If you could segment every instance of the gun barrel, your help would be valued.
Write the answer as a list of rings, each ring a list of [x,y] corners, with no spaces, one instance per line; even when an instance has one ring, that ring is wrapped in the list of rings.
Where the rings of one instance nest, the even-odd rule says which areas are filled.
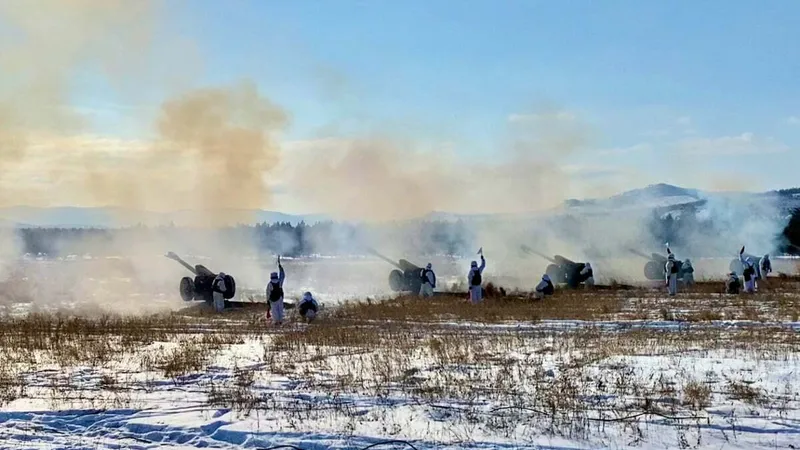
[[[637,250],[633,249],[629,249],[630,252],[636,255],[646,259],[651,259],[651,256],[649,256]]]
[[[197,272],[194,267],[193,267],[186,262],[178,256],[172,253],[166,257],[170,259],[172,259],[176,261],[187,269],[195,275],[197,275]]]
[[[368,248],[367,251],[371,254],[383,260],[401,270],[403,270],[403,268],[399,263],[388,258],[371,248]]]
[[[534,250],[526,245],[521,245],[520,248],[525,252],[530,254],[534,254],[540,257],[545,259],[554,264],[559,264],[556,260]]]

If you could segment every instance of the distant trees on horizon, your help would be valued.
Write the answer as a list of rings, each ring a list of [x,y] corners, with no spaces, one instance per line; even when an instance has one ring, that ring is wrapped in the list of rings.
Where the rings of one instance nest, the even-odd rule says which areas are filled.
[[[461,256],[474,254],[476,228],[461,220],[451,221],[429,221],[376,225],[342,223],[331,221],[318,222],[313,224],[281,222],[234,226],[213,230],[166,225],[153,227],[140,225],[122,228],[22,228],[17,230],[19,254],[45,254],[52,257],[87,254],[116,256],[146,249],[163,249],[202,254],[210,247],[234,251],[245,256],[254,256],[267,253],[296,257],[318,255],[366,255],[369,242],[401,242],[402,247],[419,249],[421,254],[443,254]],[[700,220],[692,214],[683,214],[679,217],[654,215],[647,222],[647,230],[654,246],[669,241],[673,246],[691,245],[686,236],[714,239],[721,229]],[[782,234],[774,236],[779,251],[800,255],[800,210],[794,210]],[[594,219],[567,216],[547,224],[550,228],[558,231],[558,238],[568,240],[591,229]],[[399,257],[403,255],[386,255]]]

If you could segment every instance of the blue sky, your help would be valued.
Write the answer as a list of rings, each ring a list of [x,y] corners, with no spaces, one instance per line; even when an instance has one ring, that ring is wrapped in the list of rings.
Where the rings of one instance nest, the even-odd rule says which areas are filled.
[[[596,167],[598,173],[611,173],[618,168],[639,174],[632,183],[653,182],[696,183],[705,176],[758,179],[758,190],[799,184],[793,168],[800,165],[800,2],[784,1],[520,1],[449,1],[241,0],[235,1],[197,0],[173,4],[165,17],[174,32],[196,47],[203,65],[196,83],[208,85],[255,79],[264,93],[291,112],[290,141],[379,131],[429,142],[450,142],[467,158],[491,158],[508,137],[511,116],[524,120],[544,105],[556,107],[592,126],[594,152],[575,164]],[[102,91],[86,86],[78,103],[104,102]],[[124,129],[114,118],[102,121],[105,130]]]

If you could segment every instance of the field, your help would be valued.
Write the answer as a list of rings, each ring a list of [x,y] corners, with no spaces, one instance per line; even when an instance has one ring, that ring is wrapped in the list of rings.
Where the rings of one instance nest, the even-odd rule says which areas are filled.
[[[520,293],[494,294],[481,305],[469,305],[462,294],[443,294],[430,301],[409,297],[337,301],[313,325],[294,320],[277,329],[267,325],[259,306],[212,314],[203,304],[150,314],[28,310],[23,314],[4,314],[0,327],[0,440],[5,448],[263,448],[290,445],[305,449],[378,448],[797,448],[800,441],[800,278],[784,276],[770,278],[755,295],[723,296],[721,282],[703,282],[669,299],[660,287],[607,286],[591,291],[562,291],[541,302]]]

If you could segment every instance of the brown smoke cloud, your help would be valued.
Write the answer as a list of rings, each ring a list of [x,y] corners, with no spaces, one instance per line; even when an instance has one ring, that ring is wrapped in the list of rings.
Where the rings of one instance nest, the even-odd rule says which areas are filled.
[[[385,221],[415,218],[434,210],[463,213],[511,213],[528,212],[556,206],[575,192],[575,178],[561,167],[581,155],[593,136],[590,129],[573,116],[559,111],[547,111],[540,114],[514,118],[507,142],[487,159],[481,156],[464,159],[447,146],[423,151],[415,147],[413,143],[386,138],[334,139],[315,141],[299,144],[291,153],[292,162],[286,169],[286,179],[291,190],[303,203],[316,211],[324,212],[345,220]]]
[[[160,26],[162,3],[152,1],[98,0],[59,1],[27,0],[0,3],[0,25],[9,32],[0,39],[0,65],[3,69],[0,96],[0,204],[112,206],[154,210],[195,209],[198,213],[185,219],[197,225],[217,225],[252,220],[241,210],[264,207],[271,200],[263,179],[279,161],[279,148],[274,135],[286,124],[289,116],[259,93],[254,84],[245,82],[233,86],[205,88],[177,93],[162,104],[153,121],[152,132],[143,131],[141,140],[124,140],[90,134],[91,117],[71,105],[73,95],[83,83],[98,83],[97,75],[124,100],[169,90],[165,81],[177,77],[184,66],[193,67],[194,60],[175,51],[181,43]],[[132,121],[144,119],[135,113],[127,117]]]
[[[198,225],[212,226],[251,221],[246,210],[260,208],[269,203],[270,193],[264,182],[264,176],[274,169],[280,160],[279,147],[273,135],[285,125],[288,119],[285,113],[261,95],[252,83],[244,82],[233,87],[199,89],[165,102],[156,123],[158,137],[136,156],[134,166],[115,169],[112,164],[91,157],[87,163],[98,163],[88,174],[87,183],[95,201],[106,202],[152,210],[192,209],[198,212],[190,221]]]

